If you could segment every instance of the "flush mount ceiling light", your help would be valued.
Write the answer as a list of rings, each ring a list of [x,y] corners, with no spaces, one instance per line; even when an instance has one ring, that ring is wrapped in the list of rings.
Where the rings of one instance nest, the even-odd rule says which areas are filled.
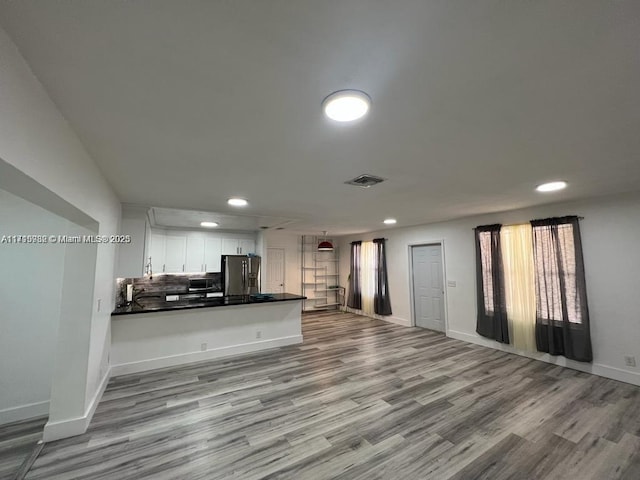
[[[392,218],[387,218],[389,219],[385,219],[383,223],[389,225],[398,223],[397,222],[397,220]]]
[[[563,181],[553,181],[555,182],[551,182],[543,184],[542,184],[536,187],[536,191],[541,192],[551,192],[561,190],[567,187],[567,183]]]
[[[211,228],[219,226],[218,225],[218,223],[214,222],[204,221],[199,224],[203,227]]]
[[[232,206],[235,206],[240,207],[248,205],[248,204],[247,200],[240,198],[232,198],[228,199],[228,204]]]
[[[322,104],[325,115],[331,119],[340,122],[350,122],[361,118],[367,114],[370,108],[371,100],[367,94],[358,90],[340,90],[331,94],[324,99]]]
[[[333,251],[334,247],[332,243],[326,239],[326,231],[323,231],[324,239],[324,240],[319,243],[318,246],[317,250],[320,251]]]

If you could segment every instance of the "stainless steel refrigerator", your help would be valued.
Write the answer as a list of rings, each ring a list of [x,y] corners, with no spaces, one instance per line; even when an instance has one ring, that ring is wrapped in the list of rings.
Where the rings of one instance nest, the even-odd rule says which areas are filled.
[[[222,274],[224,281],[224,295],[247,295],[260,293],[260,268],[261,258],[257,256],[235,255],[223,255],[221,264],[222,266]]]

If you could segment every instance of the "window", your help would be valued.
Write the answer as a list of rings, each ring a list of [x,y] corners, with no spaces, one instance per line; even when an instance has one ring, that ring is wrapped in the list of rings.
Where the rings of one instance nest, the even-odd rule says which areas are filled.
[[[503,226],[500,234],[503,264],[505,291],[505,300],[509,329],[509,335],[514,347],[524,351],[536,351],[535,329],[536,321],[536,303],[535,272],[533,248],[532,226],[528,223],[516,225]]]
[[[492,264],[491,241],[491,232],[481,232],[479,235],[479,239],[481,255],[482,275],[482,280],[484,304],[485,313],[493,315],[494,309],[494,300],[493,271]]]
[[[590,362],[593,358],[591,344],[582,248],[578,216],[532,220],[536,290],[536,342],[538,350],[580,361]]]
[[[360,310],[367,315],[392,315],[389,293],[386,262],[385,238],[377,238],[372,241],[362,242],[363,241],[352,242],[351,257],[350,288],[348,307]]]
[[[362,241],[361,260],[361,273],[362,311],[367,315],[374,315],[375,278],[376,274],[376,264],[374,243],[370,241]]]
[[[576,275],[576,265],[574,235],[573,224],[559,224],[555,230],[544,226],[534,227],[535,247],[534,251],[537,291],[537,314],[539,319],[549,321],[561,321],[565,318],[572,323],[582,323],[582,317]],[[567,313],[562,313],[565,308]]]
[[[478,305],[477,332],[481,335],[503,343],[509,343],[508,325],[505,301],[505,292],[500,238],[501,224],[480,226],[475,229],[476,235],[476,249]]]
[[[531,226],[516,225],[504,228],[499,224],[476,227],[477,301],[478,309],[477,330],[479,334],[503,343],[509,343],[512,337],[516,348],[531,350],[535,339],[535,349],[555,355],[563,355],[573,360],[589,362],[593,359],[591,345],[583,258],[578,216],[566,216],[531,221]]]

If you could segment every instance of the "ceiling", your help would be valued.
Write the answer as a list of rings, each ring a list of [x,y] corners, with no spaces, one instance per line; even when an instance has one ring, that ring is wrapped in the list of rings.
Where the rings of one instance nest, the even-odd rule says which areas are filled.
[[[178,209],[155,207],[151,207],[149,214],[152,227],[166,227],[186,229],[201,229],[211,231],[256,231],[262,229],[286,229],[287,225],[291,224],[295,220],[280,217],[241,215],[233,215],[217,213],[208,211],[197,211]],[[213,222],[218,223],[218,227],[211,228],[201,227],[200,222]]]
[[[292,1],[126,1],[0,0],[0,25],[8,32],[42,84],[78,135],[124,203],[234,214],[226,199],[238,195],[250,201],[242,214],[293,219],[286,230],[343,234],[379,229],[385,217],[397,217],[399,227],[488,212],[639,189],[640,181],[640,3],[636,0],[470,0],[450,1],[400,0]],[[322,116],[320,103],[330,92],[348,87],[363,90],[373,98],[370,116],[352,125],[335,124]],[[542,195],[533,191],[536,184],[555,179],[565,179],[570,185],[564,192]],[[346,181],[365,172],[388,180],[368,189],[345,185]]]

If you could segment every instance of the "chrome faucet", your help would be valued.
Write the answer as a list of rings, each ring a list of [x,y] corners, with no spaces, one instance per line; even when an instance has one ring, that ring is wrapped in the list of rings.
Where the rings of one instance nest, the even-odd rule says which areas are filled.
[[[152,270],[152,266],[151,257],[148,257],[148,262],[145,266],[145,275],[149,275],[150,278],[152,278],[152,274],[153,274]]]

